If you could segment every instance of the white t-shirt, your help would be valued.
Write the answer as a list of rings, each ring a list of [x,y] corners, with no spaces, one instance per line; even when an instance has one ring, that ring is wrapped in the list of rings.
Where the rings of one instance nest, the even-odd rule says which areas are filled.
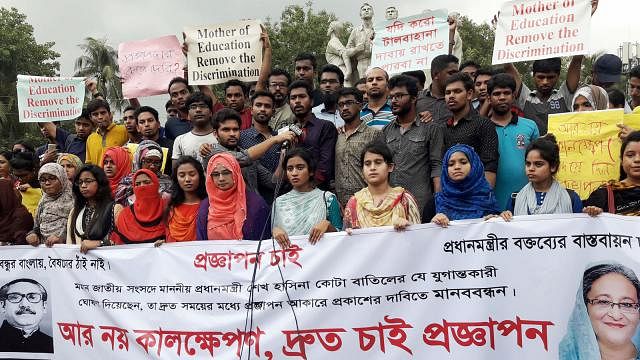
[[[201,162],[202,160],[199,149],[202,144],[211,144],[218,143],[217,139],[214,135],[213,132],[206,135],[197,135],[190,131],[189,132],[179,136],[175,139],[173,147],[172,159],[177,160],[180,156],[189,155]]]

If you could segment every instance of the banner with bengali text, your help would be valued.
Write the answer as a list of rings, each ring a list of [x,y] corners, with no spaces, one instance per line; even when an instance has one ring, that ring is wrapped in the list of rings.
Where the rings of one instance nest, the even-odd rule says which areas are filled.
[[[582,199],[586,199],[596,189],[610,180],[619,178],[620,152],[621,143],[618,137],[618,124],[628,124],[633,127],[637,122],[637,117],[625,115],[622,109],[596,111],[549,114],[549,128],[548,132],[554,134],[559,145],[561,162],[557,177],[564,186],[577,192]]]
[[[19,122],[42,122],[71,120],[76,118],[81,115],[85,91],[84,78],[80,77],[47,77],[23,75],[18,75],[17,80],[17,92],[19,115]]]
[[[123,95],[126,99],[141,97],[166,94],[168,85],[172,78],[184,76],[184,62],[180,43],[175,35],[170,35],[158,38],[120,43],[118,49],[118,60],[120,72],[123,81],[122,86]]]
[[[375,37],[373,41],[371,63],[371,67],[379,67],[391,74],[398,74],[406,71],[430,69],[431,60],[438,55],[447,54],[449,49],[449,26],[447,22],[447,11],[443,9],[438,9],[407,17],[400,18],[394,21],[387,21],[377,24],[375,28]]]
[[[500,9],[496,28],[492,64],[501,64],[557,57],[587,54],[589,50],[589,43],[591,16],[591,0],[554,0],[550,1],[530,0],[514,0],[503,3]]]
[[[595,219],[581,214],[519,217],[507,224],[500,219],[453,222],[448,229],[425,224],[411,227],[403,233],[388,228],[357,230],[350,236],[343,233],[328,234],[314,247],[304,238],[294,237],[288,250],[275,249],[271,241],[259,242],[214,241],[165,244],[155,249],[151,244],[101,248],[84,255],[71,245],[33,248],[28,246],[0,247],[0,286],[17,279],[35,280],[47,290],[46,313],[40,320],[40,331],[52,337],[54,353],[41,358],[68,359],[341,359],[572,359],[559,353],[560,343],[572,333],[594,334],[590,323],[577,330],[568,321],[584,303],[581,283],[585,270],[594,264],[609,263],[621,264],[640,275],[640,219],[606,214]],[[15,316],[16,299],[40,316],[35,300],[10,287],[14,302],[3,302],[2,319]],[[33,354],[6,353],[0,347],[0,357],[39,358]],[[625,329],[630,338],[637,331],[638,318]]]

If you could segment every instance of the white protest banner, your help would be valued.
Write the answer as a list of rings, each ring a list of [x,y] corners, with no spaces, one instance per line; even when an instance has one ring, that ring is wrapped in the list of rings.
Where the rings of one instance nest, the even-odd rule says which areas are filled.
[[[35,296],[25,298],[22,293],[41,292],[32,282],[22,289],[4,288],[12,294],[5,317],[13,317],[17,305],[29,305],[33,313],[25,322],[40,323],[40,331],[53,337],[54,359],[239,359],[519,359],[579,359],[570,355],[576,346],[582,351],[598,351],[597,338],[617,337],[617,341],[630,345],[640,320],[636,305],[640,283],[621,287],[627,292],[608,293],[613,302],[632,303],[618,308],[603,302],[585,305],[582,283],[585,270],[598,263],[623,264],[631,275],[640,273],[640,219],[610,215],[593,218],[581,214],[521,217],[507,224],[503,220],[455,222],[445,229],[430,225],[413,226],[401,233],[388,229],[366,229],[349,236],[343,233],[328,234],[314,247],[298,236],[289,250],[274,249],[271,241],[264,241],[256,254],[258,242],[207,241],[167,244],[155,248],[150,244],[101,248],[82,255],[76,247],[0,247],[0,286],[17,279],[36,281],[47,290],[46,309],[51,319],[42,315],[43,300]],[[598,318],[589,321],[589,313],[610,310],[629,321],[619,321],[615,327],[602,326]],[[616,278],[590,284],[587,299],[600,299],[601,286],[621,281]],[[255,283],[250,282],[256,265]]]
[[[46,77],[22,75],[18,75],[17,82],[17,87],[19,118],[19,122],[43,122],[69,120],[74,119],[81,115],[84,95],[85,91],[84,78],[78,77]]]
[[[123,81],[122,87],[123,95],[127,99],[148,96],[166,94],[169,82],[175,77],[182,77],[184,64],[181,46],[175,34],[158,38],[138,41],[127,42],[119,44],[118,53],[118,59],[120,74]]]
[[[375,29],[375,36],[372,48],[371,66],[382,68],[390,74],[397,74],[405,71],[422,70],[429,68],[432,59],[439,55],[448,53],[449,33],[449,26],[447,22],[447,10],[439,9],[408,17],[400,18],[395,21],[386,21],[377,25]]]
[[[585,54],[589,53],[589,40],[591,17],[591,0],[513,0],[503,4],[500,11],[496,30],[492,63],[497,64]]]
[[[262,62],[262,45],[260,40],[261,28],[259,21],[253,20],[247,20],[231,23],[186,27],[184,31],[186,37],[185,41],[188,46],[187,60],[188,64],[188,79],[191,85],[206,85],[223,83],[230,79],[238,79],[242,81],[256,81],[259,76],[259,72]]]

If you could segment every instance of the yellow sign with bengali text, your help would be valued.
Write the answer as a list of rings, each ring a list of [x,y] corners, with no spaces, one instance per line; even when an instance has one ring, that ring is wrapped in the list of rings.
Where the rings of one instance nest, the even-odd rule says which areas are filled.
[[[555,134],[560,150],[560,158],[561,162],[557,177],[558,181],[564,186],[577,192],[582,199],[586,199],[599,186],[612,179],[619,179],[619,165],[620,141],[618,137],[618,124],[622,124],[626,121],[623,109],[588,112],[555,114],[549,114],[549,133]]]

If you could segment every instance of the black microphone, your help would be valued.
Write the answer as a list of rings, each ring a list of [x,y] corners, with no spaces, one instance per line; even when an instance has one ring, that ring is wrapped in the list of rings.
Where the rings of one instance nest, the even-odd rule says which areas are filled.
[[[302,135],[303,133],[302,129],[297,125],[295,124],[291,124],[290,126],[289,124],[288,130],[293,132],[298,137]],[[287,149],[289,148],[291,144],[288,142],[290,141],[286,141],[282,143],[282,148]]]

